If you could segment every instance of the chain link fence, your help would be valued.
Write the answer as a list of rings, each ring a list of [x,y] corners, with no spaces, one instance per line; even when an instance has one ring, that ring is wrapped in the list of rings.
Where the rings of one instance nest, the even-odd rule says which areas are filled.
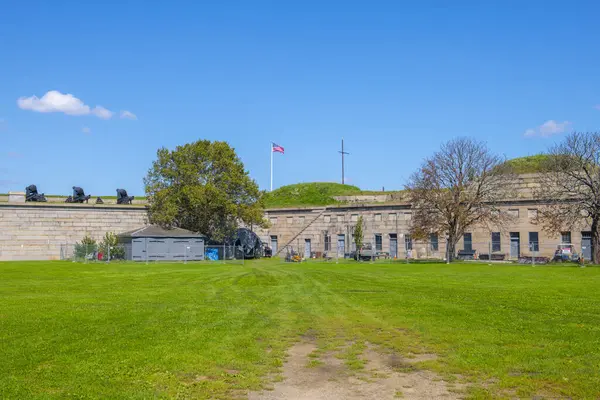
[[[412,260],[420,260],[441,261],[445,255],[439,250],[438,246],[430,243],[408,241],[399,246],[396,238],[392,238],[389,245],[385,247],[380,243],[365,242],[359,251],[354,243],[347,243],[344,236],[340,234],[337,241],[331,241],[327,240],[323,243],[315,243],[311,240],[304,239],[295,241],[295,243],[284,246],[282,250],[278,252],[278,257],[282,260],[288,262],[296,262],[312,260],[317,261],[338,262],[352,260],[370,262],[408,262]]]
[[[327,239],[317,242],[312,239],[299,239],[284,247],[277,256],[283,261],[290,262],[315,261],[338,262],[352,260],[366,262],[391,263],[434,262],[448,262],[449,257],[452,261],[499,263],[513,263],[537,265],[552,263],[567,263],[583,265],[591,260],[591,243],[583,242],[579,243],[528,241],[521,241],[519,237],[505,238],[503,240],[471,241],[468,234],[457,243],[451,256],[445,237],[432,240],[413,240],[409,235],[389,234],[385,237],[376,234],[371,241],[365,240],[361,249],[357,249],[354,243],[347,243],[344,235],[339,235],[338,241]]]
[[[199,247],[189,246],[185,246],[177,251],[171,251],[167,253],[153,251],[152,247],[139,250],[135,249],[132,244],[121,244],[114,246],[104,246],[100,244],[93,244],[78,243],[74,244],[62,244],[60,247],[60,259],[81,262],[102,262],[125,261],[158,262],[199,262],[233,264],[244,264],[246,259],[244,251],[237,246],[221,245],[207,245]]]
[[[408,234],[397,233],[366,235],[361,249],[357,249],[351,236],[339,234],[335,235],[327,235],[319,241],[314,235],[309,238],[298,238],[278,252],[272,251],[281,261],[307,261],[340,262],[354,260],[366,262],[408,263],[430,261],[447,262],[448,256],[446,237],[436,237],[431,240],[413,240]],[[205,244],[203,247],[181,246],[167,253],[148,247],[136,252],[131,243],[108,246],[102,242],[87,244],[81,243],[46,244],[19,246],[12,246],[9,253],[0,247],[0,255],[8,254],[15,259],[47,259],[50,251],[60,259],[82,262],[105,262],[124,261],[159,262],[164,261],[229,263],[242,264],[249,258],[240,246],[218,245]],[[583,265],[591,262],[592,246],[590,237],[577,237],[573,242],[557,240],[536,240],[535,235],[521,234],[504,235],[500,238],[492,236],[494,240],[480,241],[473,240],[467,235],[457,243],[452,259],[456,261],[498,263],[507,262],[536,265],[551,263],[573,263]]]

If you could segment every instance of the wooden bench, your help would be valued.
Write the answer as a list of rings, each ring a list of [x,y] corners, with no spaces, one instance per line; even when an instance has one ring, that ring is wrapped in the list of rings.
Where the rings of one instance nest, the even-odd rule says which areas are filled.
[[[506,254],[502,253],[492,253],[490,259],[490,255],[486,253],[487,254],[480,254],[479,257],[480,260],[489,260],[491,259],[493,261],[504,261],[506,258]]]
[[[466,250],[462,249],[464,250],[459,250],[457,254],[457,259],[464,260],[474,260],[476,251],[474,250]]]

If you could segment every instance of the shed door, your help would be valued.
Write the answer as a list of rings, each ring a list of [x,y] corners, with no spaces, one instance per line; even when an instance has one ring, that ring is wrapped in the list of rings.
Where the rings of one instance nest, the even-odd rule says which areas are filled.
[[[131,259],[134,260],[142,261],[146,260],[146,239],[144,238],[134,238],[133,240],[132,238],[131,251]]]
[[[173,239],[167,240],[169,253],[168,258],[175,260],[186,260],[190,258],[192,240],[185,238],[175,238]]]
[[[200,238],[201,239],[195,239],[191,240],[191,248],[189,258],[191,260],[204,260],[204,250],[205,246],[204,239]]]
[[[592,237],[591,232],[587,231],[583,232],[581,232],[582,238],[581,243],[582,249],[582,253],[585,260],[587,261],[591,260],[592,256]]]
[[[152,238],[147,238],[147,249],[148,259],[167,259],[169,252],[169,246],[166,239]]]

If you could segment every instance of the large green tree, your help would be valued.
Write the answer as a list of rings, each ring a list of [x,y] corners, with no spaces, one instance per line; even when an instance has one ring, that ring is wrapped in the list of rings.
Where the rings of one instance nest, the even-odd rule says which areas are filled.
[[[144,180],[149,206],[149,222],[166,227],[178,227],[205,234],[214,240],[220,241],[229,237],[240,224],[251,225],[264,225],[262,195],[255,181],[250,178],[241,161],[227,142],[200,140],[169,150],[163,147],[157,151],[157,157]]]

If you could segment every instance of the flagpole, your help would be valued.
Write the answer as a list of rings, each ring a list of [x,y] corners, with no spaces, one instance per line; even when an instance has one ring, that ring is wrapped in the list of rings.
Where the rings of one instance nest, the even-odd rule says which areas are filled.
[[[270,146],[270,190],[272,193],[273,187],[273,144],[271,141]]]

